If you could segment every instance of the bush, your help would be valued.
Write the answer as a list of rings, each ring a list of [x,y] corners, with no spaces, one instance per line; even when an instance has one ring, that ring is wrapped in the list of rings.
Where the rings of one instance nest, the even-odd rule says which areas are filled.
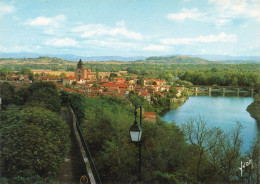
[[[60,116],[48,110],[41,108],[29,107],[19,111],[5,111],[2,116],[3,121],[0,141],[1,145],[2,153],[1,157],[3,165],[3,175],[9,178],[15,174],[16,176],[27,177],[38,175],[42,177],[51,176],[55,176],[57,173],[60,166],[69,147],[69,128],[67,124],[61,120]]]

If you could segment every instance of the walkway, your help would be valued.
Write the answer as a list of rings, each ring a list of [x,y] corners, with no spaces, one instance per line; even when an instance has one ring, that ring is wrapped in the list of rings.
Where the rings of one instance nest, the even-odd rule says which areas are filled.
[[[78,184],[80,180],[81,176],[85,175],[87,173],[86,170],[83,159],[82,158],[78,144],[72,131],[71,132],[70,137],[71,143],[71,147],[69,151],[66,155],[65,157],[65,161],[61,166],[60,172],[58,176],[58,179],[61,184]],[[72,125],[72,117],[69,115],[71,114],[67,108],[62,108],[61,112],[62,118],[63,120],[67,122],[70,127],[71,130],[73,130]]]

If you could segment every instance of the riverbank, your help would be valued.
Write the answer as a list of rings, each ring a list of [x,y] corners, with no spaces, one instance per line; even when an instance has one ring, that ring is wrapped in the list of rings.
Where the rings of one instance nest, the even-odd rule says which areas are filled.
[[[254,100],[254,102],[250,104],[247,108],[247,110],[253,118],[255,118],[258,123],[258,127],[260,127],[260,97],[256,97]]]

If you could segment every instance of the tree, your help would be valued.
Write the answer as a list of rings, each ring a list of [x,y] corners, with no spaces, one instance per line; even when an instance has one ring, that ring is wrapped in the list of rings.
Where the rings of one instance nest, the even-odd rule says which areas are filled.
[[[226,180],[226,181],[231,182],[233,177],[236,175],[236,172],[240,162],[241,156],[242,138],[241,140],[240,134],[242,129],[242,125],[239,123],[237,123],[237,127],[233,129],[232,130],[231,132],[223,134],[219,136],[218,147],[218,154],[216,155],[212,155],[217,157],[223,171],[223,174]]]
[[[96,69],[96,79],[99,80],[99,71],[100,70]]]
[[[14,86],[13,86],[10,84],[6,82],[2,83],[0,83],[0,96],[2,100],[2,108],[5,109],[6,109],[6,107],[14,102],[14,96],[15,92],[14,90]]]
[[[61,107],[61,103],[60,98],[56,89],[46,87],[42,87],[32,93],[30,97],[28,99],[26,103],[27,106],[43,106],[48,109],[54,112],[60,112]],[[29,89],[30,91],[30,88]]]
[[[178,92],[175,87],[171,86],[168,93],[167,92],[167,97],[170,98],[175,98],[177,93],[178,93]]]
[[[12,71],[4,67],[3,67],[1,68],[0,69],[0,76],[5,76],[11,73]]]
[[[196,170],[196,175],[197,179],[200,179],[200,171],[202,167],[201,166],[203,159],[203,158],[207,152],[213,146],[212,143],[214,143],[210,140],[214,140],[215,136],[216,135],[220,133],[221,133],[219,129],[215,128],[208,128],[207,125],[207,121],[201,117],[200,116],[198,117],[189,119],[186,123],[182,125],[182,128],[185,133],[188,140],[191,144],[198,155],[198,158],[194,158],[196,159],[194,160],[196,164],[195,168]]]
[[[19,71],[18,73],[24,75],[28,75],[33,73],[30,68],[26,67],[22,67]]]
[[[144,86],[144,76],[138,76],[137,85]]]
[[[62,79],[67,78],[68,77],[66,73],[61,73],[60,76]]]
[[[19,111],[5,111],[1,117],[6,121],[2,121],[1,140],[1,158],[3,165],[3,175],[7,177],[20,176],[28,177],[29,176],[38,175],[42,177],[51,176],[55,176],[61,163],[63,162],[65,153],[67,152],[69,145],[69,128],[67,124],[61,120],[60,116],[46,109],[30,107]]]
[[[240,123],[238,123],[236,128],[234,128],[231,132],[225,133],[220,129],[215,127],[213,128],[208,128],[205,120],[200,117],[190,119],[187,123],[182,125],[182,128],[185,133],[188,140],[192,146],[193,157],[191,158],[196,165],[194,167],[196,172],[196,176],[198,180],[206,182],[214,182],[218,181],[225,182],[231,182],[234,177],[239,166],[241,156],[241,152],[242,141],[240,137],[240,134],[242,127]]]

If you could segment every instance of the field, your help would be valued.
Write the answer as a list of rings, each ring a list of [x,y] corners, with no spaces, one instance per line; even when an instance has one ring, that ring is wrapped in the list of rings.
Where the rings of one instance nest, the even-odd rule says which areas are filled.
[[[64,73],[68,76],[74,76],[74,72],[62,71],[58,71],[44,70],[32,70],[34,74],[38,73],[39,74],[44,73],[52,75],[61,75],[59,74]]]

